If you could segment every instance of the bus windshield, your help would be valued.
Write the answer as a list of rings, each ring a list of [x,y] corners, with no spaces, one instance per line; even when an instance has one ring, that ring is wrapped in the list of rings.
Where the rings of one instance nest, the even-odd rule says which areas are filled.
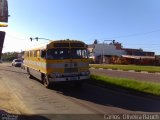
[[[88,58],[87,51],[86,49],[78,48],[70,48],[72,49],[66,48],[62,48],[60,49],[48,49],[47,51],[46,58],[50,60],[59,59],[68,59],[72,58],[73,59],[77,59]]]
[[[87,51],[86,49],[74,48],[72,48],[70,54],[72,59],[77,59],[88,58]]]

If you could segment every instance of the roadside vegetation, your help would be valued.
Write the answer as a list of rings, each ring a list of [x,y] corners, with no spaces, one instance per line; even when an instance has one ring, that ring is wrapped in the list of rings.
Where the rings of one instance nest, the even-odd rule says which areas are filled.
[[[109,69],[118,70],[125,70],[123,71],[133,70],[137,72],[145,71],[148,72],[152,73],[159,72],[160,72],[160,66],[148,66],[134,65],[120,65],[106,64],[108,65],[104,64],[91,64],[90,67],[97,68]]]
[[[2,60],[5,61],[12,61],[12,60],[17,58],[19,53],[17,52],[5,52],[7,53],[3,53],[2,56]]]
[[[132,90],[140,92],[149,94],[156,95],[160,96],[160,83],[147,82],[135,80],[133,79],[121,78],[111,77],[100,75],[93,75],[89,76],[91,77],[91,82],[98,84],[100,84],[106,86],[113,86],[126,89]]]

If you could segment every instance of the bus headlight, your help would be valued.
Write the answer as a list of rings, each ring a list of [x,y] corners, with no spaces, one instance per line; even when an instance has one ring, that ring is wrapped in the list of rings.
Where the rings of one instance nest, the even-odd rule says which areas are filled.
[[[91,73],[88,71],[84,71],[86,72],[81,72],[80,75],[85,76],[89,75]]]
[[[62,77],[62,74],[56,73],[52,73],[51,72],[50,77],[54,78],[58,77],[56,78],[61,77]]]
[[[62,74],[56,73],[56,75],[55,73],[56,77],[62,77]]]
[[[51,78],[55,78],[57,76],[53,73],[52,73],[49,75]]]

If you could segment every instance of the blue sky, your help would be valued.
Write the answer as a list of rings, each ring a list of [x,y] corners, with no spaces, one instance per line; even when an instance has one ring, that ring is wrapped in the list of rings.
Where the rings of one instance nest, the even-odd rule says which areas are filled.
[[[99,42],[103,42],[105,40],[115,40],[122,43],[123,46],[127,48],[141,48],[147,51],[152,51],[157,53],[155,54],[160,54],[160,5],[160,0],[8,0],[9,8],[9,13],[11,16],[9,19],[8,28],[5,28],[7,33],[3,52],[8,51],[18,51],[22,50],[30,44],[39,44],[45,41],[33,42],[29,42],[29,37],[42,37],[52,39],[75,39],[84,41],[88,44],[93,43],[94,39],[98,39]]]

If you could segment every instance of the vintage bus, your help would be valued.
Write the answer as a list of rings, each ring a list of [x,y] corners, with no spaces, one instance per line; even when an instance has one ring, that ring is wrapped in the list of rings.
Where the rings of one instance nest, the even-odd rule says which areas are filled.
[[[30,78],[34,77],[38,79],[42,80],[43,83],[45,87],[49,87],[51,83],[62,82],[72,82],[77,87],[82,85],[84,81],[88,80],[89,78],[90,73],[89,68],[89,61],[88,57],[87,46],[84,42],[75,40],[56,40],[58,41],[53,41],[41,46],[26,50],[24,53],[24,65],[27,70],[27,71],[30,76]]]

